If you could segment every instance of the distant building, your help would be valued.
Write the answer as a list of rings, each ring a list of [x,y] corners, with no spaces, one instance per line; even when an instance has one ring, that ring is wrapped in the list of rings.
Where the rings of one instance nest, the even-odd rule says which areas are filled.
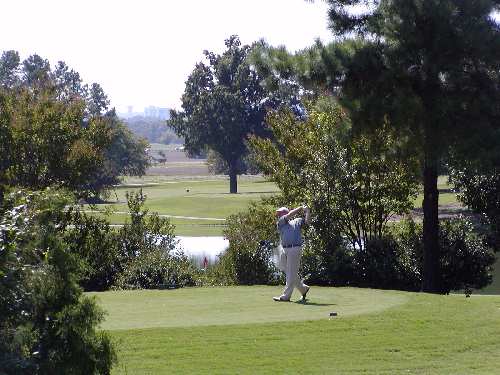
[[[170,110],[169,108],[165,108],[153,106],[149,106],[144,109],[144,113],[145,117],[149,117],[156,118],[163,120],[165,120],[169,119],[170,115]]]

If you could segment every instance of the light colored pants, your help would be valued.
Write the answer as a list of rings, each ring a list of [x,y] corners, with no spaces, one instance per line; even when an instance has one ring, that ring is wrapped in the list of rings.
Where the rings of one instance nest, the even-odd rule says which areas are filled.
[[[306,292],[308,288],[299,277],[298,274],[302,252],[302,246],[298,246],[296,247],[284,248],[284,254],[286,258],[286,266],[283,264],[286,275],[286,285],[282,295],[281,294],[282,299],[290,299],[293,291],[294,287],[296,287],[302,295]]]

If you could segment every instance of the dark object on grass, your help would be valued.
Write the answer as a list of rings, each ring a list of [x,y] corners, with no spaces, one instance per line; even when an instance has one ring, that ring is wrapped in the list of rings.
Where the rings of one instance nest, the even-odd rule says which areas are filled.
[[[173,289],[177,289],[182,287],[182,285],[177,284],[173,283],[175,284],[160,284],[158,285],[158,289],[162,290],[165,289],[169,289],[169,290]]]
[[[330,312],[330,317],[333,317],[338,315],[337,312]]]

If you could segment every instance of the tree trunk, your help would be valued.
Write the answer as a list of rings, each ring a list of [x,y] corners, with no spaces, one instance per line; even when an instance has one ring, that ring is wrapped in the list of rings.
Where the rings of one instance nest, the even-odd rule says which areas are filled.
[[[438,180],[438,160],[432,147],[427,147],[423,175],[424,173],[424,199],[422,204],[424,216],[423,223],[423,243],[424,247],[423,256],[423,270],[422,291],[432,293],[438,293],[442,292],[441,283],[441,277],[439,269],[440,250],[439,247],[439,230],[438,207],[438,200],[439,194],[437,186]]]
[[[237,192],[237,172],[236,163],[230,163],[229,167],[230,187],[230,193],[232,194],[236,194]]]

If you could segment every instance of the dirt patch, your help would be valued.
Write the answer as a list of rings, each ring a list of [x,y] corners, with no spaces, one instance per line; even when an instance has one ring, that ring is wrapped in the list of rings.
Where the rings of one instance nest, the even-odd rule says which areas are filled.
[[[175,176],[206,176],[210,175],[206,161],[206,159],[190,158],[182,151],[168,151],[164,153],[167,161],[161,164],[151,166],[146,172],[146,175]]]

